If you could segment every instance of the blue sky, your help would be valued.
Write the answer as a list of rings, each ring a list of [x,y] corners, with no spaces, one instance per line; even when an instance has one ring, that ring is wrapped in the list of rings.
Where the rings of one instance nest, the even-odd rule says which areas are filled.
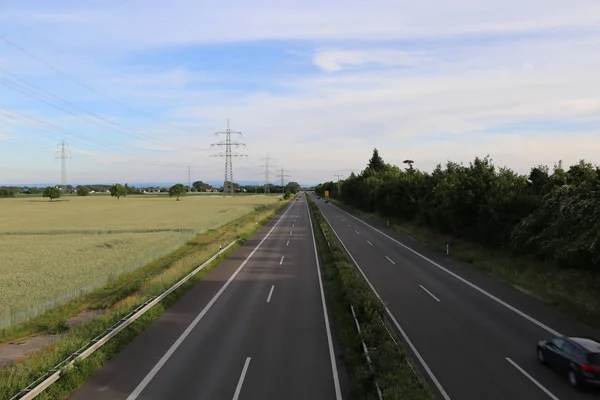
[[[225,129],[228,117],[232,128],[243,132],[246,158],[234,160],[235,180],[263,182],[262,159],[268,153],[274,167],[284,167],[295,181],[312,184],[363,169],[375,146],[387,162],[399,163],[412,158],[421,169],[430,170],[449,159],[466,162],[489,153],[496,163],[524,173],[537,164],[573,163],[582,158],[600,164],[600,73],[600,3],[595,0],[580,0],[573,3],[555,0],[454,1],[360,0],[249,1],[137,0],[48,1],[5,0],[0,5],[0,44],[0,184],[60,181],[60,163],[56,158],[56,146],[63,138],[69,145],[68,180],[72,182],[115,182],[186,181],[187,165],[193,165],[193,179],[222,180],[224,160],[210,156],[215,132]]]

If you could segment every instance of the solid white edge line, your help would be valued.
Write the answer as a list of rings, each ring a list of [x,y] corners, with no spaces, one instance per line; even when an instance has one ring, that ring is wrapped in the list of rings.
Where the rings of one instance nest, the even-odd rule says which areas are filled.
[[[233,397],[233,400],[237,400],[239,397],[244,380],[251,360],[251,357],[248,357],[245,362],[240,378],[237,385],[236,390]]]
[[[393,264],[395,265],[396,263],[391,259],[387,256],[384,257]]]
[[[337,367],[333,347],[332,336],[329,322],[329,318],[325,298],[324,289],[321,276],[321,270],[315,236],[312,222],[312,218],[307,200],[306,205],[309,218],[309,222],[313,244],[315,258],[317,269],[317,273],[319,284],[322,304],[325,324],[328,343],[333,376],[336,396],[336,400],[342,400],[342,396],[341,392]]]
[[[275,284],[274,286],[273,284],[268,295],[267,301],[265,302],[269,303],[271,299],[274,289]]]
[[[437,301],[439,302],[441,301],[428,290],[422,285],[419,285],[421,288],[433,298]]]
[[[396,327],[403,337],[406,342],[409,346],[440,393],[445,400],[451,400],[450,398],[433,373],[416,348],[391,312],[386,305],[384,306],[387,314],[392,320]],[[322,214],[324,218],[343,247],[375,295],[383,302],[383,300],[371,283],[360,266],[356,261],[324,214]]]
[[[177,349],[208,311],[229,285],[260,247],[285,216],[290,209],[289,207],[259,243],[230,277],[227,281],[198,315],[157,363],[128,397],[127,400],[135,400],[174,353]]]
[[[523,369],[521,367],[508,357],[505,357],[505,359],[524,375],[537,386],[548,395],[551,399],[555,400],[559,400],[558,398],[542,385]]]
[[[367,243],[372,246],[374,245],[368,240],[367,239]]]
[[[279,265],[282,265],[283,261],[285,256],[282,256],[280,261]]]
[[[338,209],[367,226],[411,252],[414,254],[427,261],[434,266],[445,272],[484,295],[500,304],[524,318],[551,334],[555,336],[563,336],[562,334],[539,321],[514,307],[488,292],[451,271],[406,245],[391,237],[383,232],[340,208]]]

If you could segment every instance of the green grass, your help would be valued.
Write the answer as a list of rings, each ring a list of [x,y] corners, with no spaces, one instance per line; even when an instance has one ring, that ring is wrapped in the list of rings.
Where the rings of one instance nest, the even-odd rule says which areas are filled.
[[[19,327],[13,327],[3,332],[4,340],[26,331],[63,329],[67,317],[83,310],[95,307],[110,307],[110,312],[102,316],[98,316],[85,325],[67,330],[64,338],[44,350],[28,356],[8,367],[0,370],[0,400],[8,399],[50,369],[87,343],[152,296],[166,289],[217,252],[219,244],[227,244],[239,237],[244,241],[248,239],[256,230],[270,219],[289,202],[283,201],[263,207],[223,226],[198,235],[183,247],[160,260],[132,273],[122,275],[112,283],[85,295],[79,297]],[[206,267],[176,291],[119,334],[94,354],[76,365],[72,370],[37,398],[41,399],[63,399],[79,386],[147,326],[155,320],[183,294],[238,247],[234,245],[230,250]]]
[[[403,348],[395,344],[386,329],[384,306],[372,291],[349,258],[314,203],[309,199],[309,205],[320,257],[323,265],[325,286],[331,306],[333,319],[338,332],[341,345],[343,349],[343,360],[351,373],[353,397],[364,400],[378,399],[374,381],[378,383],[385,399],[396,399],[415,400],[434,399],[434,395],[415,375],[408,362],[407,354]],[[373,366],[374,374],[369,368],[349,305],[353,305],[363,333],[363,339],[368,347]]]
[[[179,202],[167,197],[149,197],[133,196],[119,200],[106,196],[89,197],[69,196],[54,202],[39,198],[29,199],[24,198],[6,199],[0,209],[0,305],[0,329],[25,321],[116,278],[120,274],[133,271],[181,247],[196,234],[215,228],[264,206],[278,202],[276,197],[258,196],[238,196],[230,198],[206,196],[188,197]]]
[[[335,204],[350,212],[380,224],[386,224],[387,219],[391,222],[389,228],[398,233],[411,237],[436,252],[446,254],[446,244],[451,244],[449,254],[450,258],[459,261],[519,290],[543,301],[557,309],[592,326],[600,328],[600,276],[587,271],[562,269],[554,265],[541,262],[530,257],[517,257],[503,251],[493,250],[465,240],[458,240],[450,236],[441,234],[429,228],[409,223],[400,222],[374,214],[364,213],[334,200]]]

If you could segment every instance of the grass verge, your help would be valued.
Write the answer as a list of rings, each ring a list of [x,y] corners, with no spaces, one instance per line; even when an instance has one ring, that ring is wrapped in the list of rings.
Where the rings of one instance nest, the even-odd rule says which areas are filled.
[[[375,384],[376,379],[384,398],[414,400],[434,399],[433,393],[419,381],[415,375],[403,348],[397,345],[388,333],[384,320],[385,316],[385,309],[383,304],[371,290],[339,243],[313,201],[307,197],[309,204],[316,239],[324,274],[325,286],[331,303],[332,315],[338,330],[344,354],[344,360],[351,373],[353,390],[356,399],[378,399]],[[368,348],[373,367],[373,373],[369,368],[351,310],[351,304],[354,308],[363,333],[362,338]]]
[[[386,226],[389,219],[389,229],[415,240],[438,253],[446,254],[446,244],[450,244],[449,258],[471,266],[504,283],[508,284],[525,293],[546,302],[555,308],[594,327],[600,328],[600,276],[586,271],[564,269],[548,263],[544,263],[530,257],[514,256],[505,251],[490,249],[465,240],[459,240],[450,236],[441,234],[429,228],[382,217],[376,214],[362,212],[333,199],[335,205],[353,214],[361,216],[379,226]]]
[[[180,249],[161,260],[131,274],[125,274],[106,287],[76,299],[58,309],[53,310],[26,324],[26,328],[7,330],[4,337],[14,336],[19,332],[35,330],[65,330],[65,336],[48,348],[30,355],[5,368],[0,371],[0,400],[10,399],[22,389],[93,339],[152,296],[162,292],[212,256],[218,251],[220,243],[224,246],[239,237],[242,243],[252,236],[257,230],[279,212],[289,201],[282,201],[272,205],[262,207],[241,218],[218,228],[199,235]],[[64,399],[116,354],[139,333],[155,320],[193,286],[237,248],[239,244],[220,256],[169,296],[150,310],[89,357],[78,363],[58,381],[37,397],[39,399]],[[109,308],[109,312],[92,320],[86,324],[66,330],[66,318],[91,307]]]

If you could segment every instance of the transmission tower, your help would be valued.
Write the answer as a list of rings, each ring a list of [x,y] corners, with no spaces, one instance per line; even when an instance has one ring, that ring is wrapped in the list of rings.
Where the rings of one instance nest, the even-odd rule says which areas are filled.
[[[340,180],[343,175],[339,174],[336,174],[336,176],[338,179],[337,190],[338,188],[337,192],[339,196],[340,193]]]
[[[57,152],[58,154],[56,158],[61,158],[61,182],[60,186],[63,190],[66,189],[67,181],[67,177],[66,162],[67,158],[70,158],[70,151],[67,147],[67,143],[63,140],[58,145]]]
[[[265,173],[264,171],[265,177],[265,194],[271,193],[270,192],[269,186],[270,182],[270,166],[269,161],[274,159],[268,156],[268,152],[265,158],[261,158],[261,160],[265,160],[265,164],[258,167],[265,168]]]
[[[288,172],[288,171],[283,168],[283,165],[280,171],[277,176],[278,177],[281,179],[282,195],[285,191],[284,186],[284,181],[285,177],[290,177],[291,175],[285,173]]]
[[[191,191],[191,166],[188,166],[187,169],[187,173],[188,189],[187,189],[190,193]]]
[[[233,177],[232,157],[246,157],[247,155],[232,152],[232,148],[246,147],[247,146],[243,143],[231,140],[231,134],[242,135],[242,132],[231,130],[230,127],[229,118],[227,121],[227,130],[217,132],[213,135],[217,136],[221,135],[225,135],[225,140],[212,144],[211,147],[224,147],[226,151],[210,156],[213,157],[225,157],[224,194],[230,193],[234,194]]]

